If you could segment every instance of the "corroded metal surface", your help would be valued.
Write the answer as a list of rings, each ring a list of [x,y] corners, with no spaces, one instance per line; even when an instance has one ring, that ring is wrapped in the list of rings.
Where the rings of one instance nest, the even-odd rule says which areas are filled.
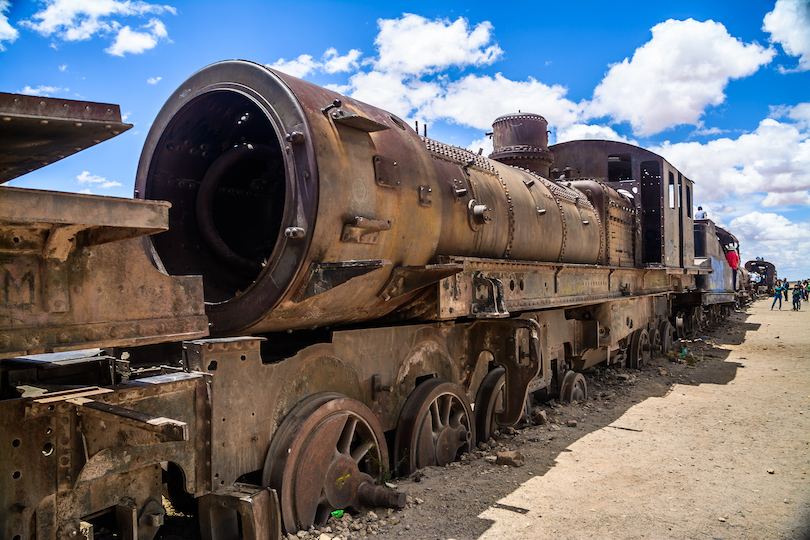
[[[87,195],[59,193],[3,187],[0,191],[0,357],[92,347],[145,344],[202,337],[208,332],[202,301],[202,281],[195,277],[171,277],[159,271],[148,258],[139,237],[167,230],[169,205],[162,202],[148,202]]]
[[[208,315],[215,335],[285,330],[374,320],[406,305],[422,291],[418,289],[399,295],[387,294],[386,285],[401,268],[425,266],[446,255],[598,264],[604,249],[603,221],[583,192],[465,150],[426,139],[388,112],[259,65],[240,60],[210,65],[187,80],[169,100],[154,123],[142,155],[135,189],[139,198],[171,200],[174,225],[168,233],[149,239],[170,275],[191,272],[203,274]],[[324,285],[319,269],[324,263],[357,266],[379,260],[379,268]]]
[[[4,93],[0,94],[0,184],[64,158],[79,151],[109,139],[131,128],[132,124],[122,123],[119,105]]]

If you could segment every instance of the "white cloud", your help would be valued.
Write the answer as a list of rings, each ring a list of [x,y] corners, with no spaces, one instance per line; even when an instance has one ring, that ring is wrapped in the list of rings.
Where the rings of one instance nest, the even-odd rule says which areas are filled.
[[[147,79],[147,84],[154,85],[156,85],[161,79],[162,81],[162,77],[149,77],[151,78]]]
[[[781,215],[773,213],[752,212],[736,218],[731,221],[729,227],[740,241],[740,245],[744,260],[750,260],[759,256],[776,265],[779,276],[793,275],[795,280],[800,275],[807,278],[807,253],[810,248],[810,223],[796,223]]]
[[[67,64],[63,64],[59,66],[59,71],[61,72],[65,72],[67,69],[68,65]]]
[[[15,28],[11,26],[5,13],[9,10],[11,5],[9,0],[0,0],[0,51],[4,51],[7,49],[3,44],[4,41],[12,43],[19,37],[19,31]]]
[[[149,23],[141,27],[145,31],[138,31],[132,30],[129,26],[125,26],[119,30],[113,43],[105,52],[115,56],[123,56],[128,53],[135,54],[139,54],[147,50],[154,48],[160,40],[168,40],[168,34],[165,26],[159,19],[151,19]]]
[[[617,141],[637,145],[638,143],[634,140],[624,137],[608,126],[580,124],[573,124],[566,128],[557,130],[555,144],[573,140],[584,140],[588,139]]]
[[[36,87],[27,86],[17,92],[26,95],[46,97],[52,96],[56,94],[68,92],[69,88],[56,87],[45,85],[40,85]]]
[[[116,181],[108,181],[106,178],[95,175],[91,175],[88,171],[84,171],[76,177],[80,185],[84,185],[88,184],[94,187],[102,189],[106,189],[114,187],[120,187],[123,185]],[[89,187],[85,192],[89,193]]]
[[[478,153],[479,149],[482,149],[482,155],[487,156],[494,151],[492,138],[488,136],[473,141],[468,145],[467,149],[475,153]]]
[[[342,72],[349,72],[357,69],[359,59],[362,55],[361,51],[357,49],[351,49],[345,56],[339,56],[338,51],[334,48],[330,48],[324,53],[322,66],[324,71],[330,74]]]
[[[764,207],[776,207],[796,205],[803,205],[810,206],[810,192],[806,191],[796,191],[798,192],[776,193],[769,193],[760,204]]]
[[[793,106],[783,106],[771,107],[771,112],[770,116],[774,118],[788,118],[796,122],[797,126],[802,129],[806,129],[810,128],[810,102],[802,103]]]
[[[418,15],[404,14],[400,19],[378,19],[380,31],[374,40],[379,52],[379,57],[375,63],[377,70],[400,73],[406,75],[420,75],[446,69],[450,67],[479,66],[491,64],[502,56],[503,52],[497,44],[490,44],[492,37],[492,25],[488,21],[478,24],[471,30],[466,19],[460,18],[453,22],[446,19],[429,20]]]
[[[293,60],[288,61],[283,58],[272,64],[267,64],[268,67],[278,70],[286,74],[296,77],[301,78],[316,70],[321,67],[321,63],[314,60],[312,56],[307,54],[303,54]]]
[[[648,136],[677,125],[686,124],[696,125],[707,107],[721,104],[725,100],[724,89],[730,80],[752,75],[761,66],[770,62],[776,52],[755,43],[745,44],[730,35],[722,24],[712,21],[700,22],[689,19],[684,21],[668,20],[653,27],[651,40],[635,51],[633,57],[611,67],[607,74],[594,91],[594,98],[588,108],[590,118],[609,116],[618,121],[628,121],[637,135]]]
[[[115,43],[105,51],[120,56],[126,53],[139,53],[155,46],[160,39],[167,39],[166,29],[162,22],[154,18],[145,26],[146,32],[133,31],[131,27],[122,23],[121,19],[125,17],[141,17],[152,14],[157,15],[164,13],[176,14],[176,10],[173,6],[152,4],[138,0],[45,0],[46,7],[37,12],[28,20],[20,22],[22,25],[47,37],[53,36],[64,41],[78,41],[87,40],[96,35],[115,35]]]
[[[763,30],[771,34],[769,40],[773,43],[779,43],[786,54],[799,58],[798,66],[793,69],[786,69],[782,66],[778,66],[781,72],[802,71],[810,70],[810,3],[806,0],[777,0],[773,11],[769,12],[763,19]]]
[[[502,115],[521,111],[542,114],[551,125],[567,127],[576,121],[581,111],[581,106],[565,98],[568,89],[559,85],[549,86],[532,78],[525,81],[512,81],[499,73],[494,76],[469,75],[457,81],[450,82],[438,81],[444,83],[438,96],[433,99],[428,96],[424,97],[417,113],[427,120],[446,119],[454,123],[488,130],[496,118]]]
[[[742,135],[736,139],[724,138],[715,139],[704,144],[696,142],[668,143],[649,149],[663,156],[683,173],[695,182],[695,201],[715,201],[726,200],[731,194],[770,193],[790,193],[810,189],[810,134],[798,124],[782,122],[769,118],[761,121],[755,132]]]

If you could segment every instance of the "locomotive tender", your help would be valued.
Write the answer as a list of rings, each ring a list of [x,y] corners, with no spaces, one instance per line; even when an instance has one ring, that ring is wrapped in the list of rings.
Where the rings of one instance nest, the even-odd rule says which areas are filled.
[[[153,124],[139,163],[133,200],[8,188],[0,188],[0,261],[4,273],[0,314],[0,516],[0,536],[13,539],[92,538],[94,529],[115,529],[124,538],[153,539],[164,519],[163,493],[179,508],[196,504],[204,538],[274,538],[324,521],[333,509],[404,505],[404,495],[380,485],[387,475],[450,462],[498,428],[519,422],[529,393],[570,401],[588,399],[583,370],[601,362],[640,368],[654,351],[671,350],[674,337],[694,334],[706,314],[721,316],[736,297],[713,223],[692,221],[692,183],[658,155],[630,145],[603,141],[576,141],[548,147],[545,119],[524,112],[498,118],[493,125],[494,151],[490,158],[423,137],[393,114],[254,63],[228,60],[202,69],[176,89]],[[116,106],[4,94],[0,104],[6,135],[2,139],[2,182],[127,130]]]

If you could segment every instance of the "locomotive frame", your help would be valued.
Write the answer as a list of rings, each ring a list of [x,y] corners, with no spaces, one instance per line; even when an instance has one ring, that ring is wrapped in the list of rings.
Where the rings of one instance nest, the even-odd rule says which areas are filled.
[[[92,538],[96,527],[114,527],[123,538],[153,539],[164,519],[163,494],[180,507],[196,503],[204,538],[275,538],[324,520],[332,510],[372,505],[403,506],[405,496],[380,484],[390,471],[404,475],[426,465],[448,463],[498,428],[519,422],[529,393],[568,401],[588,399],[583,369],[603,362],[641,368],[653,352],[671,350],[674,338],[692,336],[703,323],[726,313],[736,298],[714,224],[692,221],[692,183],[657,154],[619,142],[579,141],[547,147],[545,119],[537,115],[508,115],[494,121],[495,153],[489,158],[422,137],[394,115],[253,63],[229,60],[200,70],[176,91],[155,122],[142,155],[134,201],[2,187],[0,198],[0,262],[5,273],[0,318],[0,445],[0,508],[3,538]],[[3,138],[4,181],[129,128],[114,105],[0,95],[0,113],[13,135]]]

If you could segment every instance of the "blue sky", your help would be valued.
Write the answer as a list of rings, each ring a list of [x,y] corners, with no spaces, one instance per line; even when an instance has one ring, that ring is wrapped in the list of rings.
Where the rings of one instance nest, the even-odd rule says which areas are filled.
[[[183,1],[166,3],[112,0],[0,1],[0,91],[116,103],[134,128],[125,134],[13,181],[9,185],[130,197],[141,149],[153,119],[172,91],[197,69],[222,59],[241,58],[266,64],[428,125],[428,136],[444,142],[487,152],[492,144],[484,135],[494,117],[519,110],[542,114],[550,121],[552,143],[585,137],[628,141],[656,151],[696,182],[694,201],[708,209],[710,217],[740,237],[743,261],[759,256],[776,263],[780,277],[810,278],[810,3],[806,0],[685,1],[671,2],[628,1],[508,2],[493,8],[493,2],[346,2]]]

